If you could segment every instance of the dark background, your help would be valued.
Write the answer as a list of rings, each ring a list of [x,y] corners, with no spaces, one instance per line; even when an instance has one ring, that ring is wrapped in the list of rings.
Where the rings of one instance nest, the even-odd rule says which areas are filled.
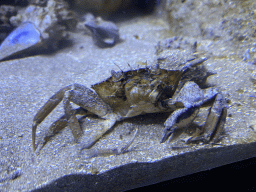
[[[238,192],[247,191],[256,191],[256,177],[255,173],[256,169],[256,157],[223,166],[209,170],[189,175],[167,181],[148,186],[143,187],[131,190],[128,192],[143,191],[141,190],[147,191],[151,190],[153,191],[184,192],[189,192],[193,191],[200,192],[217,191],[215,192],[228,191],[240,191]]]

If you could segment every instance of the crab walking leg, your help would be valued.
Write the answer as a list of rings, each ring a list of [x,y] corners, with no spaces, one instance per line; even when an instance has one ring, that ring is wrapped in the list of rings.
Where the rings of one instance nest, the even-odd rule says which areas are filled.
[[[68,85],[70,86],[65,87],[60,90],[49,99],[45,104],[38,112],[35,116],[33,120],[32,131],[32,142],[34,152],[36,150],[35,146],[35,142],[36,130],[37,126],[45,119],[58,104],[62,101],[64,94],[66,91],[71,89],[72,85]]]
[[[217,125],[215,131],[214,137],[211,139],[212,143],[216,143],[218,140],[220,136],[224,129],[224,126],[226,122],[227,113],[227,109],[225,106],[222,111],[222,113]]]
[[[68,122],[65,115],[62,116],[57,120],[53,123],[51,125],[49,129],[46,137],[50,137],[54,135],[58,132],[60,131],[68,125]],[[75,115],[85,115],[92,114],[86,110],[84,110],[84,109],[80,107],[80,108],[73,110],[75,111]]]
[[[138,129],[136,128],[133,138],[123,147],[119,150],[118,150],[116,154],[119,155],[117,154],[122,154],[126,152],[127,152],[128,149],[131,145],[135,139],[136,135],[137,135]]]
[[[120,119],[118,115],[114,113],[109,113],[101,118],[105,119],[102,124],[99,130],[97,130],[97,134],[95,135],[85,142],[84,141],[82,145],[81,143],[81,150],[86,149],[88,149],[92,147],[106,132],[113,127],[117,120],[118,122]]]
[[[184,72],[193,67],[197,65],[201,64],[209,58],[206,57],[200,57],[202,58],[194,59],[191,61],[186,63],[186,64],[181,70]]]
[[[224,105],[224,102],[222,94],[218,94],[215,99],[214,103],[209,113],[206,121],[204,125],[204,133],[202,136],[202,140],[203,138],[204,142],[209,142],[213,140],[214,137],[214,141],[217,140],[220,134],[223,130],[227,114],[227,110]]]
[[[133,141],[134,141],[138,131],[137,127],[135,130],[135,132],[132,139],[123,147],[119,149],[120,148],[110,149],[103,150],[87,149],[85,152],[87,157],[88,156],[90,158],[99,156],[103,156],[118,155],[123,154],[127,152],[128,152],[128,148],[132,145]]]
[[[187,126],[193,122],[197,115],[199,111],[199,108],[197,107],[193,107],[189,108],[185,108],[179,109],[173,112],[170,116],[165,122],[164,124],[166,128],[164,129],[164,133],[162,138],[161,143],[165,142],[169,137],[172,133],[173,133],[178,129],[186,128]]]
[[[70,102],[70,92],[73,92],[73,90],[69,90],[71,91],[67,91],[64,95],[63,101],[65,114],[65,119],[66,119],[69,126],[76,141],[80,135],[82,131],[79,124],[78,120],[76,116],[75,111],[72,107],[71,103]]]
[[[82,85],[78,84],[74,84],[71,90],[67,91],[64,95],[63,101],[64,105],[65,115],[68,122],[68,124],[76,140],[78,138],[81,133],[81,129],[76,116],[74,109],[73,110],[70,102],[72,102],[81,107],[87,110],[92,113],[97,115],[104,119],[105,119],[100,131],[96,136],[87,142],[87,145],[84,145],[83,148],[89,148],[104,134],[112,127],[119,118],[117,114],[113,113],[109,105],[108,105],[94,92],[90,89]]]
[[[216,127],[222,113],[223,105],[223,98],[221,94],[218,94],[216,97],[213,105],[208,116],[204,126],[205,138],[206,139],[209,141],[210,139],[210,137],[214,131]]]
[[[213,106],[212,106],[205,123],[203,128],[203,132],[204,131],[202,135],[193,137],[190,139],[189,139],[187,143],[197,141],[201,141],[205,143],[216,143],[224,128],[224,125],[226,121],[227,113],[227,109],[225,106],[225,102],[223,98],[222,94],[217,94],[215,98],[215,100]]]
[[[52,137],[62,130],[63,129],[68,125],[68,122],[65,115],[62,116],[57,120],[53,123],[51,125],[45,137],[44,136],[44,140],[43,143],[39,143],[37,147],[38,148],[41,150],[46,144],[50,139]],[[75,114],[78,115],[87,115],[91,113],[86,110],[80,107],[81,108],[75,109]],[[43,145],[40,147],[38,146]]]
[[[81,132],[81,130],[76,117],[75,110],[71,106],[70,101],[76,104],[92,113],[97,115],[103,118],[110,118],[106,115],[112,114],[112,111],[108,105],[103,102],[101,98],[98,97],[98,95],[88,88],[82,85],[77,84],[73,84],[63,88],[51,97],[47,102],[39,111],[34,118],[33,122],[32,131],[32,138],[33,150],[36,151],[35,144],[35,136],[37,127],[51,112],[63,99],[64,101],[65,116],[75,138],[77,138]]]

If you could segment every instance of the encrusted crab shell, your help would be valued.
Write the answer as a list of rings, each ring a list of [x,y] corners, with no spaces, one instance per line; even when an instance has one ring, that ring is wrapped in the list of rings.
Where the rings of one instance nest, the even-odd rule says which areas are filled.
[[[177,70],[173,71],[157,68],[159,69],[151,68],[142,68],[135,70],[131,70],[124,72],[117,72],[112,71],[112,76],[104,81],[94,85],[92,87],[105,103],[109,104],[113,111],[117,111],[124,116],[126,115],[132,105],[139,103],[144,104],[145,109],[145,113],[149,112],[153,113],[158,112],[159,108],[154,108],[147,106],[148,103],[157,105],[157,101],[167,99],[171,97],[174,93],[177,87],[179,82],[182,75],[182,71]]]

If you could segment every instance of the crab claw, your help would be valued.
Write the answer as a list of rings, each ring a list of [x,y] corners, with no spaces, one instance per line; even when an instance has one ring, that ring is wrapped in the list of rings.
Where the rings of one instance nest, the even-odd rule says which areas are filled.
[[[187,126],[191,124],[197,115],[199,111],[199,108],[197,107],[192,107],[188,108],[183,108],[173,112],[170,117],[166,120],[165,124],[164,124],[166,128],[164,129],[164,133],[162,138],[161,143],[165,142],[172,134],[179,134],[183,132]]]
[[[215,99],[215,101],[209,113],[206,121],[204,125],[204,132],[202,135],[194,137],[193,137],[187,142],[201,141],[205,143],[216,143],[218,140],[220,136],[223,131],[225,122],[226,122],[227,113],[227,109],[225,106],[225,102],[222,95],[220,94],[218,94]]]
[[[172,127],[172,130],[169,126],[168,128],[164,129],[163,138],[162,136],[161,143],[163,143],[169,138],[172,133],[174,133],[174,129]]]

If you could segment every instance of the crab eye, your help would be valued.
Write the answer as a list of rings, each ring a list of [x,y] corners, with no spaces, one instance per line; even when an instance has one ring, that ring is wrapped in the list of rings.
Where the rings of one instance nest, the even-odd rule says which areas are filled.
[[[156,65],[151,67],[150,70],[151,73],[153,74],[160,75],[161,74],[161,70],[159,64],[157,63]]]
[[[116,72],[113,70],[111,70],[111,74],[114,79],[113,81],[116,82],[122,80],[124,77],[123,72]]]
[[[115,79],[117,75],[117,73],[113,70],[111,70],[111,74]]]

